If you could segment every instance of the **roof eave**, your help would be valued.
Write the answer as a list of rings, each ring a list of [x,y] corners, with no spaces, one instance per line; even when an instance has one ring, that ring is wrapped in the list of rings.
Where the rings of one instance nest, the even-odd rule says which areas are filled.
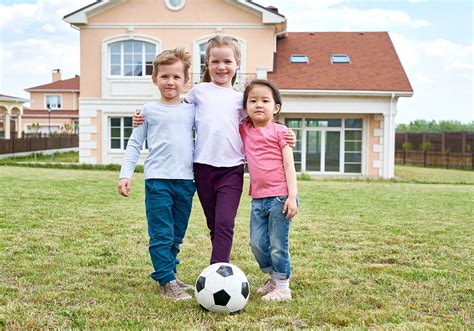
[[[123,3],[125,0],[100,0],[69,14],[64,16],[63,19],[66,22],[74,26],[84,25],[88,24],[88,18],[93,14],[97,14],[108,9],[109,7],[113,7]]]
[[[283,87],[280,91],[282,95],[297,95],[308,96],[310,95],[319,96],[369,96],[404,97],[413,97],[413,91],[389,91],[367,90],[312,90],[290,89],[284,89]]]
[[[79,94],[80,90],[81,89],[42,89],[28,88],[30,89],[26,89],[23,91],[30,92],[78,92]]]
[[[245,0],[228,0],[226,1],[235,4],[239,4],[244,6],[248,8],[261,13],[262,15],[262,23],[267,24],[275,24],[287,22],[285,16],[276,13],[262,6],[252,2],[253,1]]]

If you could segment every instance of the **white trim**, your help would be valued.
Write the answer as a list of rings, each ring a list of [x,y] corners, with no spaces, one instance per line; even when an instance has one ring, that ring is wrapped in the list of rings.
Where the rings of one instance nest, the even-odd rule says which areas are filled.
[[[113,7],[121,4],[125,2],[125,0],[115,0],[111,1],[102,1],[92,5],[88,7],[78,11],[72,14],[66,15],[63,20],[72,25],[80,25],[88,23],[88,18],[98,14],[107,10]],[[260,16],[261,13],[262,22],[265,24],[274,23],[282,23],[286,22],[286,18],[270,11],[264,8],[251,3],[247,2],[247,0],[226,0],[227,3],[237,6],[243,9],[247,9],[247,11]]]
[[[130,27],[140,29],[216,29],[220,29],[222,32],[222,29],[267,29],[270,27],[260,24],[231,23],[173,23],[165,24],[143,23],[135,23],[131,24],[127,23],[98,23],[96,24],[91,24],[80,28],[83,29],[127,29]]]
[[[61,106],[53,108],[49,108],[49,110],[59,110],[63,109],[63,96],[64,95],[55,93],[56,94],[44,94],[44,109],[48,109],[47,104],[47,98],[50,97],[56,96],[59,97],[59,105]]]
[[[79,93],[80,91],[80,89],[71,89],[73,90],[67,89],[27,89],[24,91],[29,92],[51,92],[55,93],[62,92],[74,92]],[[31,100],[26,100],[29,101]]]
[[[171,0],[164,0],[166,6],[169,10],[174,11],[178,11],[182,9],[185,5],[186,4],[186,0],[182,0],[182,3],[180,5],[176,6],[172,5],[170,1]]]
[[[88,18],[98,14],[107,10],[113,7],[122,4],[127,0],[114,0],[112,1],[103,1],[93,4],[88,7],[78,11],[73,14],[66,15],[63,19],[66,22],[72,25],[79,24],[88,24]]]
[[[151,43],[155,45],[157,54],[161,52],[161,41],[162,40],[145,35],[139,35],[121,34],[103,39],[101,43],[102,47],[102,51],[101,58],[102,56],[101,81],[101,93],[103,98],[110,98],[112,95],[110,86],[111,82],[115,82],[120,81],[130,83],[134,81],[142,83],[151,81],[151,76],[143,75],[145,76],[132,76],[128,77],[120,76],[114,76],[110,75],[110,64],[109,47],[112,43],[131,40]],[[123,98],[123,96],[119,96],[116,98]]]
[[[389,91],[361,90],[308,90],[286,89],[280,89],[280,93],[283,95],[301,95],[305,96],[309,95],[320,96],[318,95],[331,96],[387,96],[392,97],[392,95],[399,97],[411,97],[414,92]]]
[[[274,13],[267,9],[263,8],[245,0],[225,0],[231,4],[245,6],[257,12],[261,13],[262,21],[262,22],[266,24],[277,23],[282,23],[286,22],[286,18],[277,14]]]

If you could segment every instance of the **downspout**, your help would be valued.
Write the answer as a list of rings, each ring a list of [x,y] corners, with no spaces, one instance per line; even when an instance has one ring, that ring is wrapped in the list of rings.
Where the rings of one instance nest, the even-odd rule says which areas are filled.
[[[279,32],[274,35],[275,39],[274,37],[274,52],[278,51],[277,50],[276,47],[277,49],[277,40],[278,36],[283,35],[283,34],[287,35],[287,33],[288,33],[286,29],[283,31]]]
[[[394,148],[395,146],[395,138],[394,125],[395,127],[393,112],[393,104],[395,96],[395,93],[392,93],[391,96],[389,114],[390,122],[389,135],[390,133],[389,161],[389,167],[388,178],[393,178],[394,176],[394,172],[395,152]]]

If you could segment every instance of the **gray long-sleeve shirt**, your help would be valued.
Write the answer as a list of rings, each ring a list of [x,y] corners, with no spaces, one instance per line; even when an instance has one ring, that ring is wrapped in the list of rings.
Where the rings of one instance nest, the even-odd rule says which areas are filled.
[[[159,102],[152,102],[144,105],[142,112],[145,119],[144,124],[134,128],[126,149],[120,173],[120,178],[131,178],[140,155],[144,141],[147,140],[149,153],[144,164],[144,175],[145,179],[153,178],[168,179],[193,179],[193,164],[194,150],[193,133],[195,113],[195,108],[194,104],[167,105]]]

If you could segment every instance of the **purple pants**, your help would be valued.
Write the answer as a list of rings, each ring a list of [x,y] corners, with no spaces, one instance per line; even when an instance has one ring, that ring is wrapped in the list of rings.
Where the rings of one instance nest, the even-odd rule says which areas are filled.
[[[221,262],[230,262],[230,256],[233,240],[235,218],[240,201],[243,188],[243,181],[244,165],[240,165],[233,167],[215,167],[204,164],[194,163],[194,174],[197,193],[204,211],[211,238],[212,250],[210,264]]]

